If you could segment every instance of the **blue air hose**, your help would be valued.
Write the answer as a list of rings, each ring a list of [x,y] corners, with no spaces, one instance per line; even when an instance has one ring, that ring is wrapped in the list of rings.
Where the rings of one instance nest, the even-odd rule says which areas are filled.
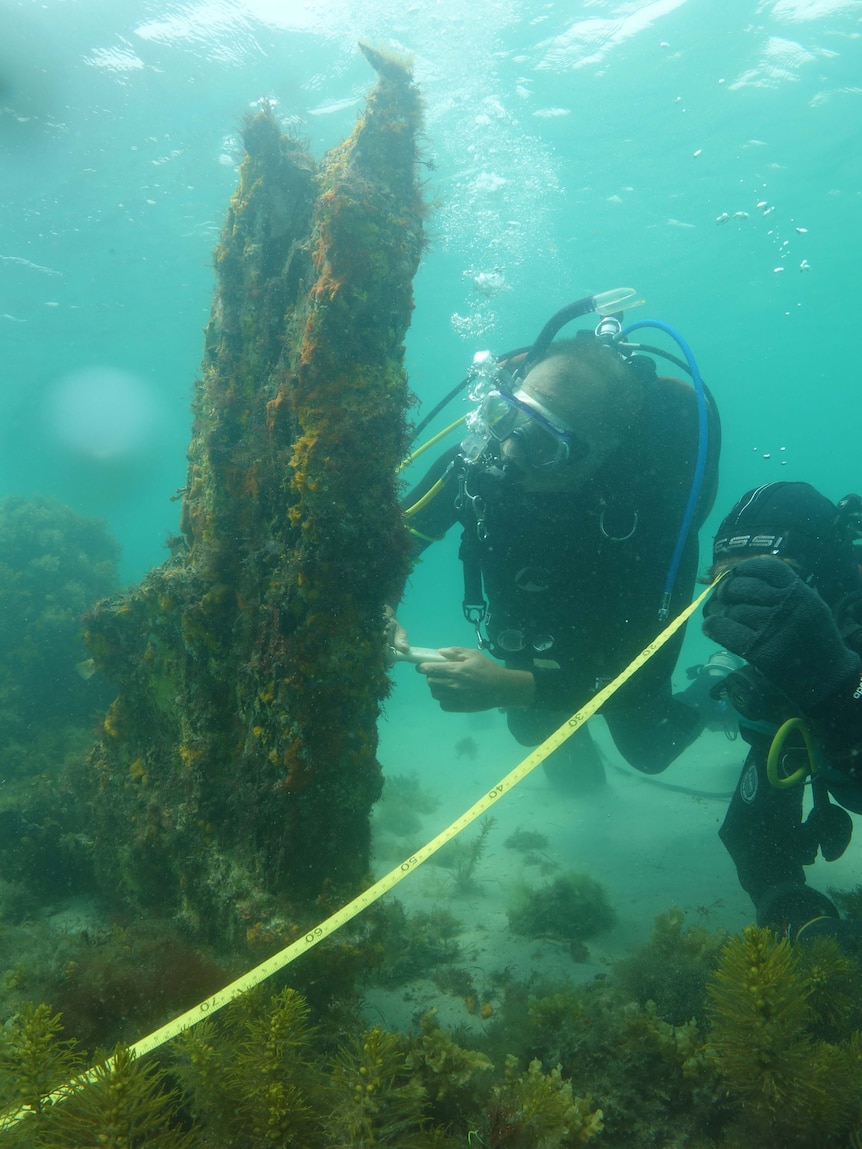
[[[708,424],[707,403],[704,385],[694,357],[687,343],[672,327],[662,321],[644,320],[629,324],[620,331],[619,339],[623,339],[636,330],[647,327],[658,329],[669,335],[679,346],[688,364],[695,390],[698,414],[698,448],[695,466],[686,506],[665,582],[659,614],[660,621],[665,621],[669,616],[671,598],[683,552],[690,530],[702,486],[706,463],[708,444]]]

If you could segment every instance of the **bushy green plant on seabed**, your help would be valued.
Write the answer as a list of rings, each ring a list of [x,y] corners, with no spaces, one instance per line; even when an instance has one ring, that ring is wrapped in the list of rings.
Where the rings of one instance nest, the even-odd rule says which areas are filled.
[[[561,940],[582,941],[612,927],[616,921],[616,915],[602,886],[588,875],[568,871],[542,887],[521,886],[516,889],[508,914],[510,928],[517,934],[532,937],[547,937]]]

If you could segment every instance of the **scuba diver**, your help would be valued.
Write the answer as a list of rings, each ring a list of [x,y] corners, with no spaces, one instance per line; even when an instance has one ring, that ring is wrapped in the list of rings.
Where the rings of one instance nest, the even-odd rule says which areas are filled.
[[[841,857],[850,842],[853,824],[846,810],[862,813],[862,577],[853,544],[862,534],[862,497],[850,494],[835,505],[806,482],[772,482],[744,494],[723,521],[714,542],[712,577],[727,571],[705,607],[703,629],[705,635],[747,661],[712,690],[724,694],[740,715],[738,728],[750,748],[720,834],[737,870],[740,882],[755,904],[757,923],[802,941],[827,933],[849,950],[862,950],[862,923],[842,921],[831,899],[807,885],[804,868],[813,864],[818,853],[828,862]],[[803,822],[803,795],[809,789],[812,806]]]
[[[629,663],[690,600],[698,565],[698,530],[714,502],[720,441],[719,417],[687,345],[666,325],[653,321],[620,325],[620,308],[640,303],[631,289],[619,289],[573,303],[550,319],[534,344],[496,360],[486,353],[478,355],[466,384],[475,407],[466,418],[468,436],[440,457],[405,501],[405,517],[419,554],[458,521],[463,529],[460,551],[465,583],[464,614],[476,628],[478,649],[453,646],[414,654],[393,614],[388,635],[397,655],[415,661],[433,696],[447,712],[505,708],[511,734],[526,747],[543,741]],[[649,774],[663,771],[700,733],[705,722],[697,708],[672,695],[671,678],[684,636],[681,630],[601,710],[617,748],[631,765]],[[544,762],[552,782],[579,788],[604,779],[603,759],[584,725]],[[674,337],[686,359],[631,341],[634,330],[654,326]],[[553,338],[566,323],[591,311],[600,314],[598,327],[562,341]],[[653,354],[664,356],[692,375],[693,384],[657,374]]]

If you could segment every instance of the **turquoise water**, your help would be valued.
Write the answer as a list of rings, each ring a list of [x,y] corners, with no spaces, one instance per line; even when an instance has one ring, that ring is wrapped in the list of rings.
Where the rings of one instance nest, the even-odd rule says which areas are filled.
[[[426,105],[427,196],[433,204],[406,361],[420,416],[464,375],[476,351],[502,352],[531,342],[549,316],[571,300],[613,287],[633,285],[648,301],[632,318],[660,318],[685,336],[720,407],[724,428],[722,475],[715,516],[703,534],[705,567],[711,530],[742,490],[773,479],[810,480],[834,500],[862,485],[858,470],[858,254],[862,200],[862,0],[585,0],[579,4],[525,0],[217,0],[171,4],[161,0],[0,0],[0,496],[42,494],[106,521],[122,546],[122,578],[133,583],[166,557],[165,540],[177,530],[191,424],[190,407],[214,285],[211,259],[241,160],[238,128],[246,111],[267,99],[319,155],[348,135],[375,79],[356,43],[361,39],[411,53]],[[509,960],[530,969],[539,960],[507,935],[504,894],[516,868],[499,844],[517,828],[541,826],[562,866],[594,869],[608,885],[622,925],[583,975],[590,977],[647,936],[653,916],[671,905],[736,930],[752,913],[715,833],[744,754],[717,734],[705,738],[661,780],[646,779],[611,759],[610,785],[600,794],[560,801],[538,770],[500,810],[486,900],[472,944],[489,969]],[[416,772],[441,793],[441,810],[422,832],[429,839],[515,765],[520,755],[498,714],[442,715],[410,667],[400,665],[380,736],[386,776]],[[462,588],[455,532],[418,566],[400,615],[417,645],[472,644],[460,611]],[[858,884],[859,845],[814,884]],[[444,880],[428,865],[413,896],[434,907],[450,895]],[[385,871],[416,846],[377,836],[375,864]],[[693,626],[682,668],[709,650]],[[401,1026],[400,1002],[379,1002],[385,1024]]]
[[[428,195],[435,203],[407,348],[411,382],[426,408],[463,375],[476,349],[504,350],[530,341],[551,312],[588,293],[630,283],[648,300],[638,316],[661,318],[685,334],[721,407],[726,434],[720,509],[745,488],[778,477],[811,480],[835,499],[857,486],[857,254],[862,178],[858,131],[862,106],[862,5],[856,0],[541,2],[537,0],[334,0],[185,3],[5,2],[0,7],[0,326],[4,353],[0,397],[0,495],[37,492],[61,498],[81,514],[104,516],[123,545],[123,576],[131,582],[164,557],[164,539],[176,529],[190,425],[189,408],[213,286],[211,254],[237,174],[238,127],[245,110],[266,97],[319,154],[348,134],[374,77],[356,45],[359,38],[409,51],[427,104]],[[426,559],[435,593],[421,593],[411,637],[422,644],[455,639],[460,595],[450,547]]]

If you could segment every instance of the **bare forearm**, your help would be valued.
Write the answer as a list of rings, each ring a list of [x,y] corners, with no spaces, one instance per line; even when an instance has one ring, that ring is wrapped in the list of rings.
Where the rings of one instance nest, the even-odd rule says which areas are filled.
[[[477,650],[460,647],[445,647],[440,649],[446,661],[440,663],[420,663],[416,669],[427,677],[431,693],[444,710],[468,712],[497,708],[528,707],[533,700],[535,688],[533,676],[529,671],[507,669]]]
[[[510,669],[501,669],[500,692],[502,700],[499,705],[506,708],[514,707],[519,708],[526,708],[531,706],[535,698],[535,680],[533,674],[529,671]]]

